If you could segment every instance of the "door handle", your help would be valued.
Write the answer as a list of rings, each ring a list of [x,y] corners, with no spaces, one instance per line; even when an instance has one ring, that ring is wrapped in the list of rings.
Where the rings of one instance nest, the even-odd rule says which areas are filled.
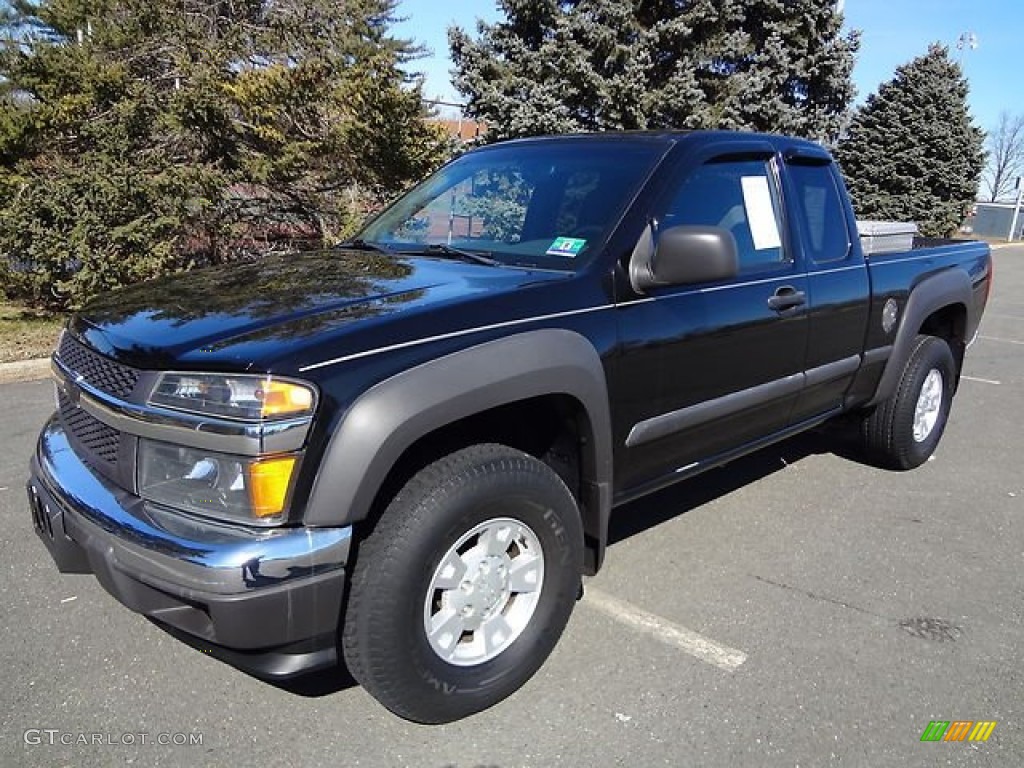
[[[782,286],[767,300],[768,307],[774,311],[781,312],[801,306],[806,303],[806,296],[805,292],[797,290],[791,286]]]

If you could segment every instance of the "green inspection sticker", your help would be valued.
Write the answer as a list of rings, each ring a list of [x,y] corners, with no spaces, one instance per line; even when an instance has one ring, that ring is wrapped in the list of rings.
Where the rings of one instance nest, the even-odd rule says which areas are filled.
[[[587,241],[583,239],[567,237],[557,237],[546,251],[546,255],[555,256],[560,256],[568,258],[575,258],[585,246]]]

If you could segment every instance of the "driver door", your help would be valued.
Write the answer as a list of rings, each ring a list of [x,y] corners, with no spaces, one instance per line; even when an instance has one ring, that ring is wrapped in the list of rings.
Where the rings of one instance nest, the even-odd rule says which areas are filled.
[[[675,225],[711,225],[729,230],[737,242],[740,272],[734,279],[712,283],[656,287],[639,295],[628,287],[617,308],[621,356],[616,367],[616,438],[621,458],[616,461],[616,484],[627,497],[665,483],[715,457],[784,430],[803,387],[803,370],[808,339],[807,276],[787,241],[775,155],[770,145],[755,144],[739,152],[732,142],[726,155],[711,151],[683,165],[654,218],[659,231]]]

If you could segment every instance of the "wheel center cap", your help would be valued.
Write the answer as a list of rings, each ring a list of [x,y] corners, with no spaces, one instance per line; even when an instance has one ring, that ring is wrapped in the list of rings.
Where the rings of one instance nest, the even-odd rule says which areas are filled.
[[[474,609],[485,615],[496,608],[503,600],[507,594],[509,581],[508,570],[503,558],[492,556],[484,559],[479,564],[471,581],[472,588],[470,594]]]

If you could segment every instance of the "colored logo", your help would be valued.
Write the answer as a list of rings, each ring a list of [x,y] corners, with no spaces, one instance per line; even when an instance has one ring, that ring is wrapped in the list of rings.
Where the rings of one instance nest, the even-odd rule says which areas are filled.
[[[950,742],[957,741],[986,742],[997,725],[997,721],[930,721],[921,736],[920,741],[925,742],[945,741]]]

